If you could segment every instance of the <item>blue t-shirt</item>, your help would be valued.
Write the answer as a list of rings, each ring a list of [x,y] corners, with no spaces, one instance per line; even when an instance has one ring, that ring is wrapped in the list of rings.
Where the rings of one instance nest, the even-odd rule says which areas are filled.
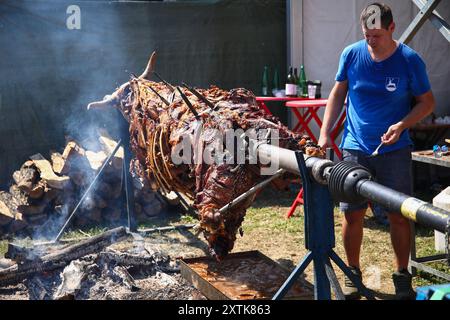
[[[411,110],[413,96],[418,96],[427,93],[430,89],[430,85],[426,71],[425,63],[417,53],[406,45],[399,43],[398,47],[394,53],[384,61],[374,62],[368,50],[368,44],[364,39],[346,48],[342,53],[336,78],[338,82],[348,80],[348,86],[347,117],[341,145],[343,149],[359,150],[371,154],[380,143],[382,135],[387,132],[389,127],[403,119]],[[407,129],[401,135],[399,141],[392,145],[382,147],[379,153],[384,153],[402,148],[412,144]]]

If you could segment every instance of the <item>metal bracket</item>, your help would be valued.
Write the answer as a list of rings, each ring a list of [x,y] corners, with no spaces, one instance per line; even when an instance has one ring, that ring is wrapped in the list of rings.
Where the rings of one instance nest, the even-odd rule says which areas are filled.
[[[450,26],[444,19],[437,11],[433,11],[430,16],[429,19],[430,21],[439,32],[450,42]],[[421,8],[425,6],[426,2],[423,0],[412,0],[417,7]]]
[[[402,43],[408,44],[412,39],[425,22],[426,20],[430,18],[433,13],[434,9],[438,6],[441,0],[429,0],[421,7],[420,11],[402,35],[398,41]],[[419,3],[422,4],[422,2]]]

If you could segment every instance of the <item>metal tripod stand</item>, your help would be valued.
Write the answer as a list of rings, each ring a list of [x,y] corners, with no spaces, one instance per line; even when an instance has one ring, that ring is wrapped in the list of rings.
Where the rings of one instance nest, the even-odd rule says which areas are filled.
[[[374,299],[373,295],[363,284],[360,279],[354,275],[342,260],[334,251],[335,243],[334,220],[334,208],[332,199],[327,186],[320,185],[311,178],[302,153],[297,151],[296,157],[300,172],[304,191],[305,239],[305,246],[308,252],[300,263],[294,270],[272,299],[275,300],[282,299],[292,286],[300,275],[304,272],[308,265],[313,261],[314,267],[314,298],[317,300],[331,300],[331,287],[332,287],[338,300],[344,300],[344,296],[331,263],[330,259],[337,265],[367,299]]]

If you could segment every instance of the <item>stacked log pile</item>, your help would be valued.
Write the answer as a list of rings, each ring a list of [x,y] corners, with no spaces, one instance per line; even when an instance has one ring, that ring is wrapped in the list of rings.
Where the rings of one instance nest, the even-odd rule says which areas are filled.
[[[22,232],[31,235],[45,224],[50,227],[60,228],[66,219],[72,212],[102,166],[117,144],[105,131],[100,130],[98,141],[86,140],[81,143],[69,138],[67,144],[62,153],[50,151],[50,161],[40,154],[32,155],[13,175],[13,183],[8,192],[0,190],[0,236]],[[98,225],[103,223],[114,224],[120,222],[124,208],[125,201],[123,189],[124,185],[123,172],[124,151],[121,146],[115,155],[107,165],[88,196],[79,208],[73,221],[75,226]],[[143,222],[161,213],[166,205],[164,199],[154,191],[139,183],[135,183],[135,213],[138,222]]]

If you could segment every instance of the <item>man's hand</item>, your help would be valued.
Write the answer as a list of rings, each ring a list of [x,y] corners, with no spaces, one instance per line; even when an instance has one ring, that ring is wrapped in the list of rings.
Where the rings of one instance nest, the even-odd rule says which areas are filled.
[[[324,151],[327,147],[331,146],[331,138],[329,134],[323,134],[321,132],[319,139],[318,144]]]
[[[400,136],[404,129],[404,128],[401,122],[398,123],[393,125],[389,127],[388,131],[381,137],[381,141],[386,145],[391,145],[395,143],[399,140]]]

